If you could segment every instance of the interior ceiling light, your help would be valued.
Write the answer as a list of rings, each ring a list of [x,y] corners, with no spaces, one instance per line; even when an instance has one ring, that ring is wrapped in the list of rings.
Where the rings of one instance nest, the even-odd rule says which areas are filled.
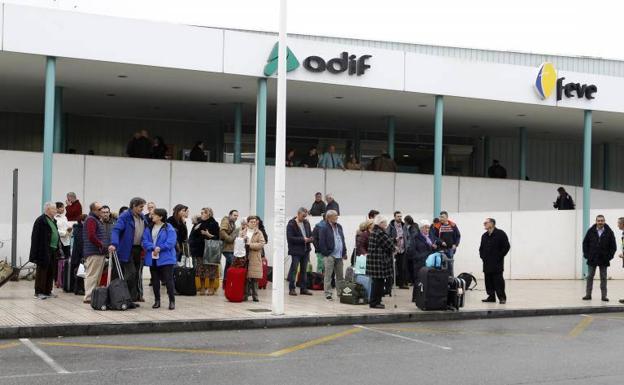
[[[515,116],[521,117],[525,117],[527,115],[525,114],[520,113]]]
[[[409,154],[405,154],[401,156],[404,158],[408,158],[411,156]]]
[[[239,86],[233,86],[230,88],[235,89],[241,89],[241,87]]]
[[[218,103],[217,103],[211,102],[213,103],[209,103],[210,106],[218,106]]]
[[[336,96],[333,98],[338,99],[342,99],[345,97],[340,96]]]
[[[425,104],[419,104],[418,107],[423,108],[427,107],[427,105]]]
[[[596,121],[595,124],[601,124],[604,122],[600,121]]]
[[[121,74],[116,77],[120,78],[128,78],[128,76],[126,75]]]
[[[113,93],[109,93],[107,94],[106,95],[106,96],[111,97],[113,97],[117,95]]]

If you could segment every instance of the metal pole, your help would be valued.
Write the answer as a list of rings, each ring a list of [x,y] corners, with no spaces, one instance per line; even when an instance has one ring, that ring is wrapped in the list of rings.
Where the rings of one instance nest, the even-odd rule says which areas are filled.
[[[442,177],[443,133],[443,122],[444,100],[442,95],[435,95],[435,122],[434,145],[434,208],[433,217],[436,218],[441,210]]]
[[[287,79],[286,75],[287,63],[287,0],[280,0],[280,13],[278,55],[277,107],[276,125],[275,172],[274,202],[273,263],[274,269],[272,287],[272,315],[284,315],[284,278],[285,222],[285,162],[286,140],[286,105]]]
[[[388,154],[393,160],[395,157],[395,145],[396,125],[396,121],[394,116],[390,116],[387,118],[388,138]]]
[[[527,175],[526,169],[527,167],[527,148],[528,138],[527,131],[526,127],[520,127],[519,130],[520,157],[519,158],[519,180],[525,180]]]
[[[13,169],[13,181],[12,204],[12,219],[11,223],[12,227],[11,236],[11,266],[16,269],[17,265],[17,229],[18,195],[18,176],[19,172],[18,169]]]
[[[64,132],[63,127],[62,103],[63,87],[55,87],[54,122],[54,153],[63,153]]]
[[[44,123],[43,158],[43,166],[42,199],[41,206],[43,210],[44,203],[51,200],[52,174],[53,151],[54,143],[55,87],[55,73],[56,65],[54,57],[47,57],[46,61],[45,84],[45,100]]]
[[[235,103],[234,130],[234,163],[241,163],[241,149],[242,127],[242,103]]]
[[[589,229],[590,225],[591,193],[591,158],[592,136],[592,110],[584,110],[584,140],[583,144],[584,148],[583,155],[583,235],[584,238],[585,232]],[[588,268],[584,258],[582,267],[583,277],[587,277]]]
[[[256,215],[265,220],[265,177],[266,155],[266,121],[267,99],[267,81],[265,77],[258,79],[256,118],[256,157],[255,161],[256,167],[256,199],[255,201]]]

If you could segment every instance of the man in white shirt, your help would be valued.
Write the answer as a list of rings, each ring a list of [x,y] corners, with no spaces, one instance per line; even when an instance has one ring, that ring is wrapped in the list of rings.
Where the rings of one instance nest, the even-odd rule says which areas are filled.
[[[70,258],[70,250],[72,230],[72,224],[70,224],[65,214],[65,208],[64,203],[60,202],[56,202],[57,213],[55,217],[62,246],[63,253],[65,258]]]

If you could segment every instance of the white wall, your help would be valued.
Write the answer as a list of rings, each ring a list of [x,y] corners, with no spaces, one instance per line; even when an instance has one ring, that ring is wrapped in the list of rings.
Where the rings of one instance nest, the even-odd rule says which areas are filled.
[[[495,180],[479,178],[443,177],[443,207],[460,226],[463,241],[457,255],[456,270],[479,273],[481,267],[477,252],[485,216],[493,216],[510,237],[512,248],[506,262],[506,277],[511,278],[571,278],[580,277],[581,211],[560,212],[551,209],[558,185],[512,180]],[[238,209],[242,215],[254,214],[253,166],[246,164],[239,165],[54,154],[53,200],[64,200],[66,191],[76,191],[86,211],[89,203],[97,199],[109,205],[115,211],[135,196],[141,196],[169,210],[177,203],[187,204],[195,215],[204,206],[212,207],[218,220],[232,209]],[[432,215],[432,175],[309,169],[287,168],[287,216],[293,216],[299,206],[310,207],[315,192],[332,192],[340,204],[342,215],[340,221],[344,226],[349,250],[353,249],[355,231],[370,209],[374,208],[389,216],[397,209],[418,219],[430,219]],[[42,154],[33,152],[0,151],[0,240],[10,239],[11,205],[11,173],[14,168],[20,169],[18,255],[25,261],[28,255],[30,234],[33,220],[41,213]],[[592,189],[592,217],[602,212],[615,230],[617,218],[624,215],[624,194]],[[271,254],[274,167],[266,167],[266,199],[265,220],[270,239],[267,252]],[[624,278],[624,272],[617,261],[609,273],[616,278]],[[569,191],[581,206],[582,188],[568,187]],[[10,243],[0,250],[0,260],[10,255]]]

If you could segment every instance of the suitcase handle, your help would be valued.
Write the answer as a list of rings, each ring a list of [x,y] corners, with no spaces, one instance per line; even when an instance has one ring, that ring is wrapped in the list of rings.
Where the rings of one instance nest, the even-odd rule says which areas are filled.
[[[112,269],[111,259],[115,264],[115,266],[118,273],[118,277],[122,280],[125,280],[123,274],[118,257],[117,252],[113,251],[109,253],[109,273],[107,279],[107,286],[110,285]]]

